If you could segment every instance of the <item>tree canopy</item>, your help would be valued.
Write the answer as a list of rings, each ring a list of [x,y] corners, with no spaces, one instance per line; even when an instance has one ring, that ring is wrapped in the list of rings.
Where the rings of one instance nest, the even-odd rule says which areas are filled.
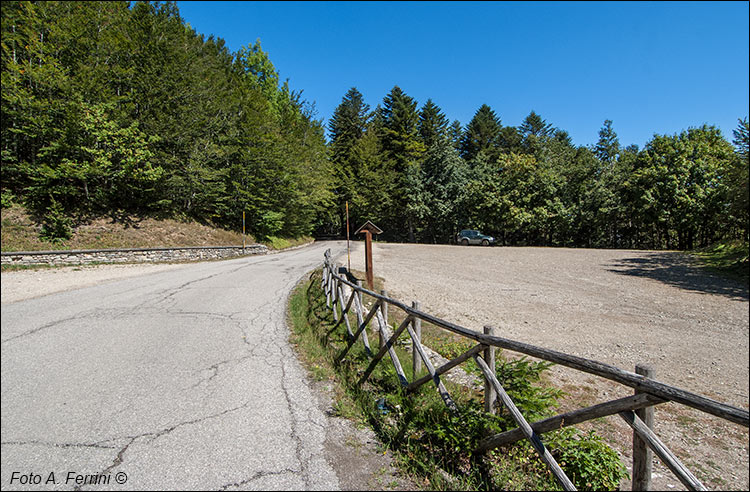
[[[311,234],[322,211],[331,206],[332,165],[328,159],[323,124],[314,118],[313,108],[281,78],[258,40],[231,54],[221,39],[201,36],[181,19],[175,2],[46,2],[4,2],[2,10],[2,201],[21,200],[41,218],[55,207],[81,220],[98,215],[122,216],[148,214],[190,218],[236,228],[241,225],[242,212],[246,210],[251,228],[258,236]]]
[[[421,104],[396,84],[372,110],[356,87],[348,89],[326,125],[316,117],[316,108],[285,80],[258,39],[231,53],[222,39],[199,34],[180,17],[176,2],[17,2],[2,3],[2,117],[0,123],[2,162],[2,203],[22,202],[40,221],[66,223],[57,218],[82,222],[101,215],[123,220],[139,215],[162,216],[204,221],[236,230],[246,212],[250,231],[259,236],[344,233],[347,202],[354,227],[369,219],[384,229],[384,240],[448,243],[461,228],[480,228],[507,244],[632,248],[695,248],[722,239],[748,239],[748,119],[739,119],[731,143],[712,125],[688,128],[676,135],[656,135],[642,148],[621,146],[612,120],[605,120],[595,146],[575,146],[568,133],[532,110],[518,126],[504,126],[496,110],[482,103],[466,126],[451,120],[431,97]]]

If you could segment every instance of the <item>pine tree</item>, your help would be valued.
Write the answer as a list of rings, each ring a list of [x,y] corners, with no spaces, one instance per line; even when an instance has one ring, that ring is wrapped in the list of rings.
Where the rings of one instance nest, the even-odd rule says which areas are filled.
[[[613,129],[611,120],[605,120],[603,126],[599,132],[599,139],[594,148],[595,155],[603,162],[609,165],[616,161],[620,151],[619,141],[617,135]]]
[[[340,216],[339,223],[345,228],[345,202],[355,202],[359,187],[362,183],[362,174],[358,167],[358,161],[353,158],[352,152],[366,131],[369,118],[369,105],[364,103],[362,94],[353,86],[345,95],[329,121],[328,127],[330,138],[331,159],[335,178],[333,191],[336,198],[336,208]]]
[[[513,126],[504,126],[500,131],[498,138],[498,148],[502,154],[507,154],[514,153],[518,154],[523,152],[523,139],[517,128]]]
[[[414,99],[404,93],[398,86],[394,86],[390,93],[384,98],[380,113],[382,124],[382,136],[383,148],[389,158],[394,159],[397,165],[397,170],[402,171],[409,164],[418,160],[425,149],[419,138],[418,129],[419,115],[416,109],[417,103]]]
[[[418,128],[421,139],[426,149],[428,149],[447,136],[448,120],[439,107],[433,103],[431,99],[428,99],[421,109],[419,115],[419,123]]]
[[[353,86],[345,95],[329,121],[328,127],[334,162],[346,162],[350,157],[351,149],[365,132],[369,118],[369,105],[364,102],[363,95]]]
[[[420,160],[425,150],[424,144],[420,140],[418,132],[419,116],[416,109],[417,104],[415,100],[403,92],[397,85],[390,92],[384,99],[379,115],[381,138],[384,159],[391,161],[399,183],[393,200],[397,208],[394,212],[394,223],[396,238],[405,230],[407,239],[412,243],[416,238],[416,228],[425,211],[420,165]]]
[[[468,168],[448,139],[442,139],[428,149],[422,166],[424,177],[425,202],[427,209],[423,239],[435,243],[445,243],[450,241],[462,226],[465,219],[465,210],[462,206],[468,175]]]
[[[453,146],[454,150],[460,151],[461,146],[461,142],[463,135],[463,130],[460,121],[454,120],[451,124],[447,131],[449,139]]]
[[[481,151],[492,157],[496,157],[498,153],[498,149],[499,137],[502,127],[500,119],[488,105],[483,104],[477,111],[472,119],[467,126],[461,142],[461,155],[467,162],[471,162]]]
[[[738,126],[733,132],[736,157],[731,163],[728,175],[728,193],[732,214],[736,219],[738,229],[743,232],[742,237],[745,242],[750,241],[748,218],[750,203],[749,191],[750,187],[749,181],[750,169],[750,156],[748,152],[750,145],[750,127],[747,117],[738,120]]]
[[[554,129],[552,125],[547,123],[543,118],[532,110],[530,114],[525,118],[523,123],[519,127],[519,131],[524,138],[527,138],[532,135],[540,139],[548,138],[553,135]]]
[[[555,129],[552,124],[548,124],[543,118],[532,110],[519,127],[519,132],[522,138],[522,144],[525,152],[535,156],[538,161],[543,161],[546,145],[551,137],[554,135]]]

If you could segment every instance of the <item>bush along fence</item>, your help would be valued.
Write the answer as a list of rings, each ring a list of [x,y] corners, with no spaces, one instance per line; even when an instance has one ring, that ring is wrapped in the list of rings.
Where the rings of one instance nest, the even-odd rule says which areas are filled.
[[[322,275],[322,288],[326,297],[326,306],[331,309],[336,326],[346,325],[348,344],[338,358],[339,363],[358,340],[362,342],[372,359],[358,382],[360,386],[366,382],[377,365],[388,355],[400,382],[407,394],[432,381],[448,409],[455,414],[458,408],[439,377],[471,358],[475,361],[484,376],[484,411],[495,414],[500,404],[509,412],[518,428],[486,437],[479,442],[477,452],[485,452],[526,438],[565,491],[577,489],[542,442],[540,434],[598,418],[618,414],[633,430],[633,490],[650,490],[652,451],[689,490],[708,490],[664,444],[653,431],[654,405],[672,401],[721,418],[745,427],[750,427],[749,412],[654,380],[652,368],[638,364],[634,373],[607,364],[496,336],[494,327],[485,326],[482,334],[420,311],[417,301],[408,306],[399,301],[363,288],[361,282],[350,282],[345,268],[334,265],[329,248],[325,253]],[[634,388],[634,395],[590,406],[531,423],[526,420],[495,375],[495,351],[497,347],[516,352],[598,376]],[[433,366],[421,343],[421,320],[479,343],[462,354],[437,368]],[[395,342],[406,331],[412,342],[413,373],[411,382],[407,379],[394,347]],[[401,310],[407,316],[392,333],[387,323],[389,305]],[[379,338],[379,346],[376,352],[371,349],[366,330],[372,321]],[[365,313],[363,294],[375,300],[373,306]],[[358,323],[353,327],[348,315],[353,310]],[[429,374],[418,378],[423,365]]]

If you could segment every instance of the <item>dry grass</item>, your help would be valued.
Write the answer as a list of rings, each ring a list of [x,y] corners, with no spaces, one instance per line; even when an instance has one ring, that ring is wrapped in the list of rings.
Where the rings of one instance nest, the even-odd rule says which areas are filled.
[[[33,220],[21,206],[15,206],[2,209],[2,229],[1,248],[3,252],[53,250],[88,249],[174,247],[199,246],[223,246],[242,245],[242,234],[193,222],[182,222],[170,219],[160,220],[151,218],[135,219],[128,224],[102,218],[75,227],[73,237],[68,241],[57,243],[44,241],[39,238],[40,225]],[[245,244],[252,244],[256,242],[253,237],[248,235]]]

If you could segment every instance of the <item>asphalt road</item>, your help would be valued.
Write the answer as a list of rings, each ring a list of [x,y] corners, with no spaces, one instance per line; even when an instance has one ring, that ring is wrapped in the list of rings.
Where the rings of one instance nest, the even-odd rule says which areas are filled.
[[[332,247],[335,255],[345,250],[343,243],[323,243],[280,254],[216,262],[190,264],[175,269],[3,305],[1,312],[1,480],[2,490],[46,489],[87,490],[173,489],[338,490],[339,480],[324,456],[325,416],[316,406],[301,367],[286,339],[285,304],[289,291],[305,273],[322,263],[324,249]],[[109,484],[80,484],[102,474],[110,477]]]

